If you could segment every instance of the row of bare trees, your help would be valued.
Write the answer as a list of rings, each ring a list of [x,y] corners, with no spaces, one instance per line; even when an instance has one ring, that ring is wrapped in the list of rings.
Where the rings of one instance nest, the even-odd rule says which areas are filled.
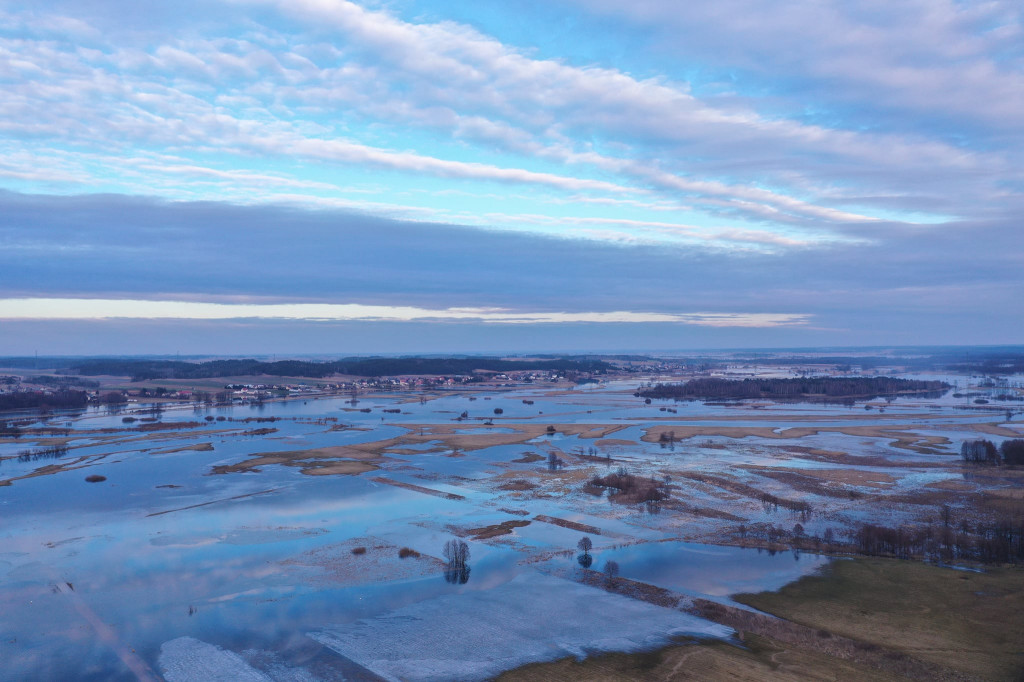
[[[975,464],[982,464],[997,465],[1001,464],[1012,465],[1024,465],[1024,439],[1011,439],[1005,441],[997,448],[993,441],[982,439],[964,441],[961,446],[961,456],[964,462]]]
[[[443,547],[443,555],[447,562],[445,573],[445,580],[452,584],[464,584],[468,582],[471,571],[469,564],[470,550],[466,542],[456,539],[449,539]]]

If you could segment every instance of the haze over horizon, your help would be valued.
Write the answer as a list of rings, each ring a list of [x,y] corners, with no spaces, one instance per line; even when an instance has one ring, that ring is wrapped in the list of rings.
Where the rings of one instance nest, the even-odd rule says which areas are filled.
[[[150,5],[120,1],[0,2],[0,355],[458,353],[1021,343],[1024,273],[1024,9],[1017,3],[918,0],[893,6],[868,0],[838,3],[732,0],[705,5],[664,0],[446,3],[435,0],[231,0]]]

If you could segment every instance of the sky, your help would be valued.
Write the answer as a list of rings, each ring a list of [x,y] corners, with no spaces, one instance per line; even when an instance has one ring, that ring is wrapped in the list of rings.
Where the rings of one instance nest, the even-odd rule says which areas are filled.
[[[0,354],[318,354],[512,352],[603,352],[808,346],[1006,344],[1024,343],[1024,5],[1015,1],[723,0],[711,3],[664,0],[474,0],[178,0],[174,3],[119,0],[0,1]]]

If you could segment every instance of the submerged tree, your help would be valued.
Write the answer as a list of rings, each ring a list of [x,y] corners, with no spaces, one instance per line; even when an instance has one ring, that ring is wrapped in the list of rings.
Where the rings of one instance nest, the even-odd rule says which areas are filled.
[[[582,553],[577,558],[578,563],[585,569],[589,569],[593,562],[593,557],[588,553],[593,546],[592,540],[587,536],[583,536],[577,543],[577,547]]]
[[[447,567],[445,571],[445,580],[452,584],[464,584],[468,582],[471,570],[467,563],[470,556],[468,544],[461,540],[451,539],[446,542],[443,549],[443,555],[447,561]]]
[[[451,539],[446,542],[443,549],[443,555],[447,561],[450,567],[459,568],[466,566],[470,556],[470,551],[467,543],[461,540]]]
[[[1009,465],[1020,465],[1024,464],[1024,439],[1011,439],[1003,442],[1000,447],[1000,452],[1005,463]]]
[[[961,444],[961,456],[963,461],[971,463],[978,463],[999,464],[1000,455],[994,443],[988,440],[977,439],[979,440],[966,441]]]
[[[469,579],[471,571],[470,567],[468,565],[458,569],[450,568],[446,568],[444,576],[447,583],[454,584],[466,584]]]
[[[585,554],[589,554],[590,549],[592,549],[593,545],[592,541],[588,536],[584,536],[578,541],[577,546],[579,550]]]

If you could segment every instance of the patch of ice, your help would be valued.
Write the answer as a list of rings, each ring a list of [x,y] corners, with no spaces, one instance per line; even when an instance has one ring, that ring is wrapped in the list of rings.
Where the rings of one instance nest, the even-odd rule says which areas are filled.
[[[281,661],[279,656],[275,652],[255,649],[244,650],[241,655],[253,666],[266,671],[275,682],[321,682],[321,678],[302,667],[292,667]]]
[[[271,678],[250,666],[238,655],[214,645],[186,636],[163,643],[158,661],[164,677],[169,682],[273,682]]]
[[[312,638],[379,675],[391,680],[480,680],[527,663],[607,651],[633,651],[653,648],[667,643],[672,636],[686,634],[704,637],[728,637],[733,630],[679,611],[662,608],[580,584],[540,574],[523,574],[502,586],[480,591],[464,590],[403,607],[384,615],[308,634]]]
[[[325,534],[327,530],[323,528],[287,528],[265,529],[253,529],[244,528],[231,531],[220,539],[220,543],[236,545],[257,545],[288,541]]]

